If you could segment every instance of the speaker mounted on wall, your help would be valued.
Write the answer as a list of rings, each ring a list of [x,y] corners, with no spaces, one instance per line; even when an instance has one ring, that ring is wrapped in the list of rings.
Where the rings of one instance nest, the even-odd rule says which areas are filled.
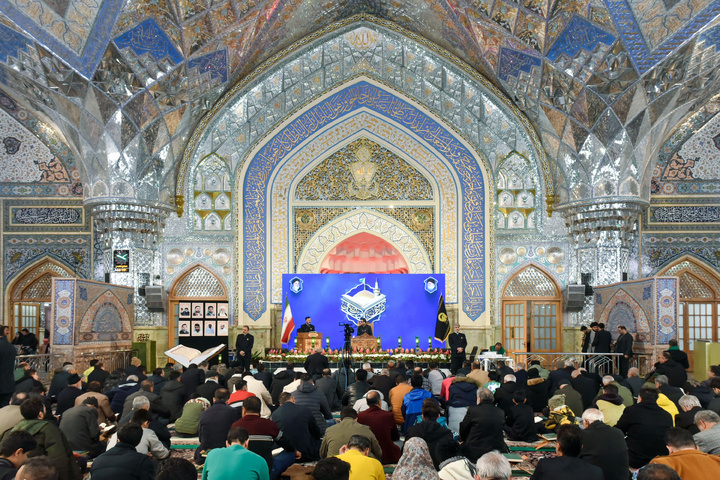
[[[152,312],[160,312],[165,311],[165,294],[164,287],[160,286],[149,286],[149,285],[145,287],[145,291],[146,305],[148,310]]]

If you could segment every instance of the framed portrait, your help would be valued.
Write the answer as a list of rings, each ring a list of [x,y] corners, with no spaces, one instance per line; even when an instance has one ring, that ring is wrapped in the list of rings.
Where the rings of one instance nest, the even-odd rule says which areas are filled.
[[[225,319],[229,318],[229,307],[228,303],[217,303],[217,318],[220,319]]]
[[[191,303],[187,302],[182,302],[184,303],[179,303],[179,318],[191,318]]]
[[[206,302],[205,305],[205,318],[216,318],[217,316],[217,304],[215,303],[210,303]]]
[[[178,336],[181,337],[187,337],[191,336],[191,323],[188,319],[188,321],[182,321],[182,320],[178,322]]]
[[[204,331],[203,330],[204,325],[202,321],[191,321],[192,325],[191,336],[195,337],[196,336],[203,336]]]
[[[229,334],[229,323],[227,320],[223,321],[224,320],[218,320],[217,323],[217,336],[228,336]]]
[[[191,313],[192,318],[203,318],[204,316],[204,304],[203,302],[199,302],[197,303],[192,303],[192,315]]]
[[[211,321],[207,321],[207,319],[204,323],[204,336],[208,337],[217,336],[216,331],[217,326],[216,325],[217,322],[213,320]]]

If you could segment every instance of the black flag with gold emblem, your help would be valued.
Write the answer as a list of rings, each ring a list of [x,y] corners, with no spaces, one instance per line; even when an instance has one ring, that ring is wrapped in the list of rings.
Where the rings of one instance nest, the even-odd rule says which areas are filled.
[[[441,342],[445,341],[449,335],[451,330],[447,315],[446,307],[444,301],[442,293],[439,300],[438,312],[436,322],[435,339]]]

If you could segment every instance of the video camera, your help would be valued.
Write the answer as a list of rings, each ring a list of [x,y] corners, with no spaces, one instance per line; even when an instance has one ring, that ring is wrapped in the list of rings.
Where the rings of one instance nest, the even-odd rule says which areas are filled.
[[[355,331],[354,325],[350,323],[340,322],[339,321],[339,326],[344,327],[343,331],[346,336],[351,336]]]

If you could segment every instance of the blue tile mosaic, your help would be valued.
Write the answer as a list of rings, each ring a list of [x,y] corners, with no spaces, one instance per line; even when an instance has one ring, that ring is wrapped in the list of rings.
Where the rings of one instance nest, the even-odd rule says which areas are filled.
[[[500,56],[498,64],[498,74],[503,81],[507,81],[508,77],[517,77],[520,71],[531,73],[533,67],[541,67],[541,59],[527,54],[510,49],[505,48],[501,48]]]
[[[8,56],[17,58],[19,50],[26,51],[28,40],[21,34],[3,25],[0,25],[0,61],[7,62]]]
[[[227,82],[227,55],[225,50],[221,50],[193,59],[188,62],[188,68],[193,69],[198,68],[200,73],[209,72],[212,78],[218,78],[223,82]]]
[[[159,27],[153,19],[148,19],[116,38],[115,42],[119,49],[131,48],[137,56],[147,53],[151,55],[154,60],[159,61],[168,56],[175,64],[181,63],[183,58],[164,31]]]
[[[555,61],[561,54],[565,54],[572,58],[582,49],[592,51],[599,42],[609,46],[615,41],[615,37],[588,22],[580,17],[575,16],[561,34],[547,55],[550,60]]]

